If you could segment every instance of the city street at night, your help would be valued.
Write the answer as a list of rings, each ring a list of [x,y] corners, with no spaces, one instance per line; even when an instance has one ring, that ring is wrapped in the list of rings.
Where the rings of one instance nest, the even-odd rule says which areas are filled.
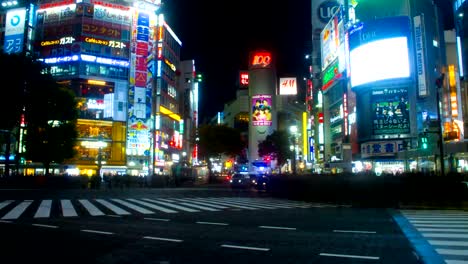
[[[354,208],[350,206],[279,199],[253,190],[231,190],[226,187],[199,187],[175,189],[88,190],[56,191],[48,194],[40,190],[2,190],[0,203],[1,263],[23,263],[27,261],[50,263],[277,263],[424,263],[423,259],[429,255],[433,259],[442,259],[432,246],[421,250],[421,243],[430,244],[425,240],[415,240],[420,233],[414,228],[410,228],[408,222],[419,211],[378,208]],[[449,215],[467,224],[468,212],[458,211]]]

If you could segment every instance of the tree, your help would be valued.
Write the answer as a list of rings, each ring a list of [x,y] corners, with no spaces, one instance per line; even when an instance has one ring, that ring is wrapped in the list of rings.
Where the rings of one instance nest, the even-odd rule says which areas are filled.
[[[72,92],[66,88],[61,87],[54,81],[50,75],[46,75],[40,80],[41,86],[41,90],[33,89],[28,97],[28,103],[26,107],[25,116],[27,123],[27,133],[25,138],[26,156],[29,159],[42,162],[48,175],[51,163],[61,163],[66,159],[72,158],[76,153],[74,147],[78,134],[76,128],[76,122],[78,115],[76,98]]]
[[[48,174],[51,162],[60,163],[74,155],[74,145],[77,137],[76,122],[78,115],[76,98],[70,90],[61,87],[54,79],[47,65],[26,54],[0,54],[0,64],[6,72],[5,85],[8,96],[6,102],[13,110],[1,113],[1,118],[6,121],[10,130],[19,127],[21,120],[24,120],[26,131],[24,137],[25,155],[27,159],[42,162]],[[1,110],[6,110],[4,105]]]
[[[276,159],[279,167],[283,166],[287,162],[287,158],[291,156],[289,147],[290,145],[289,135],[286,131],[280,130],[275,130],[272,134],[268,135],[263,141],[259,142],[258,147],[258,153],[260,157],[263,157],[269,155],[272,159]]]
[[[211,171],[212,167],[211,165],[210,158],[214,157],[218,157],[223,154],[232,157],[234,157],[241,154],[245,144],[241,139],[241,134],[239,130],[229,127],[225,125],[201,125],[198,130],[199,140],[198,144],[200,156],[206,159],[208,164],[208,168],[211,176]]]

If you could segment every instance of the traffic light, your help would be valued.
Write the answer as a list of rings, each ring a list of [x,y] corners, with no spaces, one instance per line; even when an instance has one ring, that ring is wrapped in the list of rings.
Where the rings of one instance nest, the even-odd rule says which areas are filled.
[[[425,149],[424,150],[428,149],[428,138],[426,133],[422,133],[424,134],[421,134],[420,139],[421,145],[421,149]]]

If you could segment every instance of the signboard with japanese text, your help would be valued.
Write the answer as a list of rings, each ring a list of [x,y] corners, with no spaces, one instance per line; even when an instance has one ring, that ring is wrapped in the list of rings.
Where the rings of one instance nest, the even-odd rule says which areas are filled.
[[[19,8],[13,9],[7,11],[5,23],[4,42],[4,46],[3,48],[5,53],[22,53],[23,49],[24,36],[25,30],[26,8]]]
[[[252,122],[253,126],[271,126],[272,124],[272,114],[271,116],[272,108],[271,110],[272,104],[272,97],[271,95],[259,94],[260,95],[256,95],[252,96]]]
[[[410,132],[409,104],[408,101],[408,88],[381,88],[372,90],[371,95],[371,111],[373,112],[372,117],[372,130],[374,135],[406,134]]]
[[[365,158],[373,156],[392,156],[396,154],[396,153],[404,150],[404,142],[400,140],[401,141],[392,141],[372,142],[368,142],[361,144],[361,158]]]
[[[242,88],[247,88],[249,83],[249,73],[246,71],[241,71],[239,75],[239,86]]]

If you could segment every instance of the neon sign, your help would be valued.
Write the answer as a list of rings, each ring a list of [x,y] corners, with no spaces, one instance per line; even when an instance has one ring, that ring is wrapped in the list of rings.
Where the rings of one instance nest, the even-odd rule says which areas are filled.
[[[74,61],[78,61],[80,60],[90,62],[95,62],[97,63],[111,65],[123,67],[129,67],[129,62],[125,60],[120,60],[108,58],[98,57],[97,56],[81,54],[81,55],[66,56],[62,57],[58,57],[48,58],[44,59],[44,62],[50,64],[51,64]]]
[[[124,43],[119,41],[107,40],[100,39],[89,37],[85,37],[84,40],[85,42],[95,44],[107,46],[114,48],[119,48],[123,49],[124,48],[128,46]]]
[[[241,86],[248,86],[249,82],[249,77],[248,72],[241,72],[240,75],[240,82]]]
[[[251,60],[251,66],[254,67],[255,67],[265,68],[271,65],[272,59],[271,53],[267,52],[256,52],[258,53],[254,53]]]

